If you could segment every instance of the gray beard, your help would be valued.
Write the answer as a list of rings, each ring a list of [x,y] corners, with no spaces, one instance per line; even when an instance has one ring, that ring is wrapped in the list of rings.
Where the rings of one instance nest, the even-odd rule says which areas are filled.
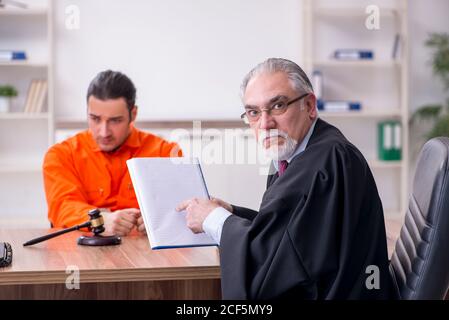
[[[283,145],[279,146],[271,147],[267,149],[264,149],[265,156],[266,156],[274,161],[279,161],[288,160],[294,153],[297,147],[298,143],[293,139],[289,137],[288,137]]]

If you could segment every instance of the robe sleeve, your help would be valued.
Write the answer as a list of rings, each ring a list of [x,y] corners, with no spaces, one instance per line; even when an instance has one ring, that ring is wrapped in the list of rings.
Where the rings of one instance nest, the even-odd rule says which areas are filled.
[[[63,149],[63,146],[59,145],[51,148],[47,153],[44,159],[43,167],[44,185],[48,208],[48,217],[53,227],[60,227],[65,228],[86,222],[88,219],[87,211],[96,208],[88,203],[83,187],[77,176],[72,163],[69,151]]]
[[[232,205],[233,211],[232,213],[242,218],[248,219],[249,220],[253,220],[257,214],[258,212],[248,208]]]
[[[367,265],[377,264],[381,270],[381,286],[388,291],[388,264],[382,207],[372,175],[363,157],[355,150],[334,146],[327,155],[320,154],[322,167],[314,168],[312,162],[297,162],[298,166],[290,165],[285,174],[289,174],[292,178],[283,177],[270,187],[270,193],[264,197],[259,213],[252,222],[234,215],[225,220],[220,247],[223,298],[228,299],[265,299],[291,297],[302,299],[336,299],[387,296],[384,292],[367,292],[365,285],[365,269]],[[295,176],[297,169],[310,165],[309,173]],[[301,192],[294,186],[306,183],[308,190]],[[282,188],[283,181],[288,181],[288,187]]]

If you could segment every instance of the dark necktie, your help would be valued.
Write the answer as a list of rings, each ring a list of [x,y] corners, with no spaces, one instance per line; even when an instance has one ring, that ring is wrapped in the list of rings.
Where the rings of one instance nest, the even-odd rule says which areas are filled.
[[[286,160],[283,160],[279,162],[279,176],[283,175],[286,169],[287,169],[288,163]]]

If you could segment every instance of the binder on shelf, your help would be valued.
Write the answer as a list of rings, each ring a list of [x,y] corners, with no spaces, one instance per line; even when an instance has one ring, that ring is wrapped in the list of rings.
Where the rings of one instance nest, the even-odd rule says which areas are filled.
[[[32,113],[34,113],[36,108],[37,101],[39,96],[41,85],[41,84],[40,80],[35,80],[35,91],[33,96],[32,97],[31,104],[29,112]]]
[[[317,100],[322,100],[323,96],[323,77],[322,72],[318,70],[314,70],[312,76],[312,83],[315,95]]]
[[[392,59],[395,60],[399,57],[400,53],[401,36],[398,32],[395,36],[393,46],[392,55]]]
[[[379,160],[388,161],[394,161],[401,160],[402,156],[402,130],[400,122],[396,121],[383,121],[378,124],[378,154]]]
[[[41,113],[43,110],[47,95],[48,88],[48,84],[46,80],[38,80],[34,79],[36,80],[32,80],[29,88],[27,97],[24,108],[24,113]]]
[[[317,106],[318,110],[328,112],[336,112],[355,111],[360,111],[362,106],[360,102],[348,101],[325,101],[321,99],[317,101]]]
[[[46,80],[40,80],[41,85],[38,93],[39,93],[36,100],[36,103],[34,111],[36,113],[42,113],[42,112],[44,108],[44,104],[46,100],[47,94],[48,85]]]
[[[338,49],[334,51],[334,58],[338,60],[370,60],[374,59],[374,52],[371,50],[349,49]]]
[[[37,80],[32,80],[29,87],[25,104],[24,109],[24,113],[30,113],[31,111],[32,106],[32,102],[36,93],[36,90]]]
[[[4,50],[0,50],[0,61],[3,62],[13,61],[20,60],[22,61],[28,59],[25,51]]]

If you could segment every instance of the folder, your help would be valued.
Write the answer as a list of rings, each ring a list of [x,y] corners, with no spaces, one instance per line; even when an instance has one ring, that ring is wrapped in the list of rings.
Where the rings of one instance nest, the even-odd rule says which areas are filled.
[[[183,158],[134,158],[127,161],[127,165],[142,215],[149,240],[152,249],[161,249],[183,247],[210,246],[218,245],[211,237],[204,233],[195,234],[186,225],[186,212],[179,212],[175,210],[178,204],[192,198],[210,198],[198,159]]]
[[[34,107],[34,103],[36,99],[38,92],[38,88],[39,80],[32,80],[29,87],[27,96],[24,108],[24,112],[26,113],[30,113],[33,112]]]
[[[378,152],[379,160],[390,161],[401,160],[402,154],[402,132],[400,123],[396,121],[385,121],[378,124]]]
[[[26,52],[24,51],[4,50],[0,50],[0,61],[2,62],[11,61],[22,60],[26,60],[27,58]]]
[[[48,84],[46,80],[40,80],[40,85],[41,83],[40,89],[37,96],[35,103],[34,110],[32,110],[36,113],[42,113],[42,112],[44,108],[45,101],[47,96]]]
[[[317,101],[317,106],[318,110],[322,111],[331,112],[335,112],[356,111],[360,111],[361,109],[361,104],[360,102],[352,101],[340,101],[334,100],[336,101],[327,100],[325,101],[321,99]]]
[[[370,60],[374,59],[374,52],[371,50],[349,49],[339,49],[334,51],[334,58],[338,60]]]

